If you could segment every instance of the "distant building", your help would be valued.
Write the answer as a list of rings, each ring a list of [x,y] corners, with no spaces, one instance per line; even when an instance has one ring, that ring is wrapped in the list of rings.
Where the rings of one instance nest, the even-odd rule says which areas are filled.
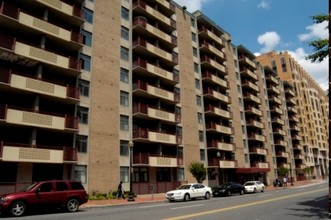
[[[0,176],[0,192],[17,191],[30,182],[48,179],[80,179],[90,193],[114,191],[121,180],[125,190],[129,190],[131,181],[133,191],[138,194],[155,193],[163,192],[175,188],[182,183],[195,181],[187,167],[193,161],[201,161],[208,170],[206,184],[213,186],[230,181],[260,180],[269,185],[278,176],[277,169],[282,166],[288,168],[294,181],[314,176],[318,178],[327,173],[328,168],[327,125],[328,101],[325,94],[309,76],[286,52],[282,55],[271,53],[257,57],[242,45],[236,46],[231,43],[232,36],[199,11],[190,13],[172,1],[162,0],[151,1],[147,0],[103,1],[83,0],[23,1],[3,0],[0,6],[0,172],[5,174]],[[283,73],[284,65],[280,57],[284,57],[288,74]],[[305,167],[312,167],[310,174],[304,172]],[[130,164],[130,149],[132,149],[132,170]]]

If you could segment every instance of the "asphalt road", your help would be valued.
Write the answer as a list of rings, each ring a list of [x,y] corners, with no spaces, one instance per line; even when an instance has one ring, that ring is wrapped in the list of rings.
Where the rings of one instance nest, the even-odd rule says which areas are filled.
[[[317,184],[317,185],[283,189],[280,189],[262,193],[239,195],[228,197],[213,198],[209,200],[198,200],[187,202],[164,202],[144,204],[138,204],[93,208],[85,208],[76,213],[34,213],[30,215],[18,218],[6,217],[2,217],[2,219],[41,220],[61,220],[65,219],[76,220],[154,220],[175,220],[179,219],[220,220],[280,220],[323,219],[328,219],[328,187],[327,183]]]

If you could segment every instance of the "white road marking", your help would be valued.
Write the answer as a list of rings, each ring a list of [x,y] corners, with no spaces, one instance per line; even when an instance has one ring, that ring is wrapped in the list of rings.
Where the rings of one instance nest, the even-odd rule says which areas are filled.
[[[148,205],[138,207],[140,208],[150,208],[164,206],[169,206],[173,204],[158,204],[156,205]]]
[[[200,206],[204,206],[206,204],[198,204],[197,205],[185,206],[172,208],[170,209],[176,210],[174,209],[178,209],[191,208]]]

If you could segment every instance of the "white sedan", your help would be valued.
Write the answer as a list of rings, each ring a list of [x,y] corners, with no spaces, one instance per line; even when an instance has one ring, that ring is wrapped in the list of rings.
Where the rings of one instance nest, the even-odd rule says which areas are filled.
[[[265,188],[265,186],[262,182],[258,181],[249,181],[245,183],[244,182],[245,192],[248,193],[253,193],[260,192],[264,192]]]
[[[186,184],[182,185],[175,190],[167,192],[166,195],[166,200],[167,198],[170,202],[175,201],[189,201],[189,200],[197,198],[201,198],[210,199],[212,193],[212,189],[209,187],[199,183],[193,183],[191,184]]]

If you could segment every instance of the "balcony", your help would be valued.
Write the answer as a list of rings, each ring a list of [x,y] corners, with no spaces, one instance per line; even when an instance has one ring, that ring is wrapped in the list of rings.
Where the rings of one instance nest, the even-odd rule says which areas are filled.
[[[255,163],[254,163],[252,167],[260,168],[264,169],[268,169],[269,167],[269,163],[265,162],[257,162]]]
[[[248,137],[249,140],[254,140],[258,141],[265,142],[266,140],[265,136],[258,134],[251,133],[253,134],[249,134]]]
[[[280,151],[276,152],[276,157],[280,157],[287,158],[289,157],[289,154],[286,152],[285,152]]]
[[[288,106],[287,108],[289,113],[290,112],[295,113],[295,114],[298,113],[297,109],[294,107],[290,107]]]
[[[208,161],[208,167],[212,167],[227,168],[236,168],[237,162],[236,160],[221,160],[217,158],[213,158],[209,160]]]
[[[153,155],[145,153],[138,153],[133,155],[133,164],[137,166],[138,165],[147,165],[151,167],[177,167],[183,165],[183,160],[184,159],[173,156],[159,155]]]
[[[291,121],[293,121],[299,123],[299,121],[298,117],[294,116],[290,116],[289,119]]]
[[[203,92],[203,94],[205,98],[209,98],[218,99],[218,100],[226,103],[229,104],[231,100],[230,97],[216,91],[215,91],[212,89],[208,87],[209,88],[206,88]]]
[[[171,32],[175,30],[176,28],[176,21],[170,18],[170,16],[168,17],[160,12],[161,11],[156,10],[148,5],[145,0],[135,0],[134,2],[133,0],[133,5],[132,7],[134,12],[140,14],[147,13],[147,15],[150,19],[151,20],[157,20],[159,24],[160,29],[165,30],[168,32]]]
[[[177,39],[174,35],[170,35],[151,25],[147,23],[147,19],[145,17],[139,16],[134,19],[133,26],[133,31],[138,35],[143,35],[147,37],[145,38],[157,38],[164,44],[165,48],[174,49],[177,45]]]
[[[261,110],[258,109],[254,107],[250,106],[245,106],[245,113],[247,113],[254,114],[258,116],[262,116],[263,115]]]
[[[305,156],[301,154],[295,154],[294,157],[294,159],[304,160],[305,158]]]
[[[267,77],[266,75],[266,80],[275,84],[276,85],[280,84],[279,83],[277,78],[272,75],[268,75]]]
[[[205,111],[205,114],[208,115],[214,115],[221,116],[221,117],[229,119],[232,118],[232,112],[227,111],[216,107],[212,105],[208,105],[204,107]]]
[[[218,70],[219,72],[224,74],[225,75],[229,74],[228,73],[228,71],[226,67],[221,64],[217,61],[216,61],[205,55],[206,56],[201,57],[201,64],[202,66],[211,67]]]
[[[224,88],[228,88],[228,86],[229,86],[227,81],[218,77],[211,72],[207,71],[206,70],[203,74],[202,72],[202,80],[205,82],[213,83],[221,86]]]
[[[161,81],[171,85],[175,85],[179,83],[179,74],[175,72],[170,72],[157,66],[153,65],[149,63],[145,60],[141,58],[138,58],[134,61],[133,66],[133,70],[136,76],[137,75],[145,76],[151,74],[160,78]]]
[[[77,117],[65,115],[63,117],[40,113],[35,111],[29,110],[22,110],[17,108],[9,107],[6,105],[0,105],[0,121],[4,120],[3,121],[9,124],[13,124],[43,128],[58,130],[73,132],[78,132],[78,123],[79,119]]]
[[[20,144],[8,143],[0,142],[0,158],[2,161],[11,162],[47,163],[61,164],[68,163],[77,163],[77,149],[75,148],[62,147],[46,146],[35,146]]]
[[[282,115],[283,114],[283,110],[281,110],[281,109],[277,107],[274,107],[270,109],[271,112],[281,114]]]
[[[263,148],[253,147],[254,148],[249,148],[249,153],[251,154],[255,154],[262,155],[266,156],[268,152],[268,150]]]
[[[294,140],[296,140],[301,141],[302,139],[302,137],[298,135],[293,135],[290,137]]]
[[[240,70],[241,75],[248,76],[255,81],[259,80],[258,79],[258,78],[257,74],[252,71],[249,69],[245,67],[241,67]]]
[[[177,94],[149,85],[147,84],[149,83],[139,80],[137,80],[133,85],[133,92],[135,95],[139,95],[145,97],[154,98],[152,97],[157,97],[169,103],[175,104],[179,102],[180,102],[179,94]]]
[[[154,131],[150,131],[149,129],[145,128],[138,128],[133,131],[133,140],[139,142],[153,142],[166,144],[171,145],[176,145],[181,144],[182,140],[182,138],[180,135],[165,133],[158,132]]]
[[[250,65],[251,67],[255,69],[257,68],[256,63],[251,60],[247,57],[243,55],[240,55],[239,57],[239,61],[246,64]]]
[[[135,103],[133,107],[133,115],[135,118],[146,119],[150,118],[153,119],[161,120],[167,123],[176,124],[174,123],[179,123],[181,119],[181,117],[180,113],[175,114],[170,112],[165,111],[160,109],[152,108],[145,104],[139,103]]]
[[[290,130],[299,131],[300,131],[300,127],[295,125],[291,125],[290,128]]]
[[[272,95],[268,97],[269,101],[270,102],[274,102],[280,105],[282,103],[280,99],[275,96]]]
[[[147,57],[153,56],[154,57],[159,57],[161,61],[162,59],[164,64],[165,62],[166,64],[167,65],[173,67],[178,64],[178,57],[177,53],[171,52],[173,53],[170,53],[166,51],[159,47],[157,47],[147,42],[148,41],[140,37],[139,37],[134,41],[133,42],[133,48],[134,52],[139,52],[141,56],[142,55],[143,55]]]
[[[280,94],[280,90],[274,86],[269,85],[267,88],[268,92],[270,93],[274,93],[278,95]]]
[[[302,145],[297,144],[293,144],[293,149],[300,150],[302,150],[303,152],[304,149]]]
[[[291,89],[285,89],[285,94],[288,94],[293,97],[295,96],[295,92]]]
[[[247,80],[244,80],[242,83],[242,87],[251,89],[257,92],[261,91],[260,90],[258,86],[251,82]]]
[[[231,135],[232,133],[233,135],[233,129],[231,127],[220,125],[214,122],[208,122],[210,123],[206,123],[206,131],[217,132],[218,132]]]
[[[273,131],[274,134],[278,134],[284,136],[287,134],[286,131],[283,130],[279,128],[275,129]]]
[[[296,103],[294,99],[292,98],[286,98],[286,102],[293,105],[296,105]]]
[[[286,141],[279,140],[275,140],[274,144],[277,145],[278,145],[282,146],[287,147],[288,145]]]
[[[258,121],[251,119],[248,121],[246,121],[246,125],[249,126],[257,127],[258,128],[263,129],[264,128],[264,124]]]
[[[249,100],[254,102],[258,104],[261,104],[261,102],[260,98],[259,98],[251,93],[244,93],[243,96],[245,100]]]
[[[271,120],[272,123],[283,125],[285,124],[284,120],[281,119],[277,117],[273,117]]]
[[[23,76],[23,74],[15,72],[9,69],[4,69],[0,68],[0,87],[2,82],[5,85],[9,86],[8,90],[9,89],[16,89],[24,91],[38,93],[38,94],[50,96],[61,99],[65,99],[75,103],[78,103],[80,99],[80,95],[79,88],[70,86],[64,87],[66,86],[57,85],[53,83],[44,81],[40,79],[36,79],[29,77]]]
[[[213,46],[206,41],[202,41],[201,43],[200,41],[200,51],[203,52],[207,53],[207,54],[211,53],[215,56],[216,56],[221,59],[221,60],[226,61],[226,59],[227,59],[225,54],[220,50],[214,46]]]
[[[232,143],[227,143],[223,141],[217,140],[209,140],[211,141],[207,141],[207,148],[210,149],[216,149],[226,151],[234,151],[235,149],[235,145]]]
[[[80,65],[80,61],[74,58],[62,56],[46,50],[32,46],[16,41],[15,38],[4,35],[0,35],[0,56],[5,60],[9,60],[14,63],[23,63],[29,66],[33,66],[40,62],[44,63],[46,65],[52,65],[50,66],[61,68],[63,73],[66,73],[71,75],[78,76],[81,72]]]
[[[203,26],[199,28],[199,35],[206,37],[210,39],[219,44],[219,46],[224,47],[225,47],[224,44],[223,40],[207,28],[208,27]]]

